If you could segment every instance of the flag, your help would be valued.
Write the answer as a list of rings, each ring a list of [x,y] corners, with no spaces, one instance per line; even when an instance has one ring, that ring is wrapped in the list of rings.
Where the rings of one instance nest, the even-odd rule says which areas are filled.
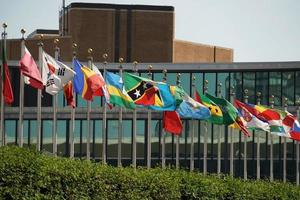
[[[133,101],[130,97],[126,92],[124,86],[122,78],[118,75],[107,71],[105,75],[105,79],[107,86],[108,91],[110,96],[110,103],[119,105],[120,106],[125,107],[130,109],[134,109],[135,107],[135,105]]]
[[[190,97],[188,97],[187,100],[183,100],[183,101],[179,106],[177,110],[178,114],[182,117],[184,118],[201,119],[208,119],[210,116],[211,115],[209,109],[203,105],[201,103],[197,102]]]
[[[20,65],[20,70],[21,72],[24,76],[24,82],[37,89],[41,89],[42,90],[44,86],[41,78],[41,75],[35,62],[33,58],[27,48],[25,46],[25,52],[21,59],[19,63]]]
[[[163,118],[163,127],[166,132],[169,132],[174,134],[177,135],[181,134],[183,127],[182,123],[177,112],[175,111],[164,111]]]
[[[97,74],[91,69],[85,66],[82,66],[81,69],[83,73],[84,77],[84,83],[82,91],[82,98],[89,101],[93,100],[93,96],[101,91],[102,85],[103,87],[105,83],[103,79],[101,81],[101,79],[98,74]]]
[[[73,108],[77,107],[75,106],[75,102],[73,94],[73,88],[72,81],[69,81],[68,83],[64,85],[64,95],[67,101],[67,105],[70,106],[74,107]]]
[[[182,87],[178,86],[172,86],[174,85],[170,86],[171,95],[172,93],[174,100],[175,98],[176,106],[178,106],[183,102],[183,98],[186,96],[186,92],[184,91]]]
[[[172,94],[170,90],[170,86],[168,84],[161,82],[157,82],[157,86],[158,90],[156,94],[157,97],[155,97],[160,99],[155,101],[157,102],[161,101],[161,105],[153,106],[149,106],[149,108],[153,110],[166,111],[174,111],[176,108],[176,103],[175,99]]]
[[[53,95],[57,94],[60,90],[61,91],[68,82],[74,78],[75,73],[72,69],[61,62],[60,62],[56,60],[45,52],[43,50],[42,56],[43,62],[42,67],[43,65],[42,77],[43,83],[46,87],[45,91],[50,94]]]
[[[269,133],[270,129],[269,125],[268,123],[261,120],[256,117],[252,114],[245,108],[245,104],[235,99],[234,103],[237,108],[238,108],[239,112],[239,114],[241,117],[245,126],[250,129],[259,130],[268,131]]]
[[[135,104],[147,106],[152,105],[158,106],[162,106],[162,104],[158,93],[158,89],[155,86],[155,82],[149,79],[141,77],[125,72],[124,75],[124,84],[126,91],[131,98],[134,102]]]
[[[200,94],[195,90],[194,94],[195,98],[195,100],[201,103],[207,107],[210,111],[211,113],[211,117],[208,119],[206,120],[209,121],[210,123],[217,124],[223,124],[223,114],[221,108],[217,105],[211,100],[209,98],[202,94]]]
[[[80,64],[80,62],[76,59],[74,57],[73,62],[73,68],[76,73],[73,80],[74,88],[75,93],[78,94],[82,94],[83,87],[84,83],[84,77],[82,72],[81,69],[82,64]]]
[[[6,54],[6,50],[4,46],[4,41],[2,41],[2,61],[3,79],[3,86],[2,91],[4,99],[4,102],[7,104],[12,104],[14,100],[14,98],[11,84],[10,80],[10,76],[7,61]]]
[[[107,84],[106,84],[104,79],[101,73],[97,67],[93,64],[92,65],[92,69],[100,78],[102,82],[103,80],[104,84],[101,88],[97,94],[97,91],[95,95],[98,96],[104,96],[105,100],[105,101],[111,110],[112,107],[110,103],[110,96],[107,88]]]
[[[226,99],[222,98],[215,97],[207,93],[206,94],[205,96],[209,99],[216,105],[221,109],[223,117],[222,118],[222,124],[227,125],[235,124],[246,136],[250,136],[250,134],[242,122],[242,121],[239,115],[238,114],[238,110],[229,102]]]

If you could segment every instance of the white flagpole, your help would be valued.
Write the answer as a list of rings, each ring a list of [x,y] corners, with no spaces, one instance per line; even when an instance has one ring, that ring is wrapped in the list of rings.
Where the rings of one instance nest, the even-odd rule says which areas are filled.
[[[3,79],[4,73],[4,67],[2,63],[1,76],[1,86],[0,90],[1,94],[1,115],[0,132],[0,138],[1,140],[0,147],[5,145],[6,141],[6,135],[4,129],[4,110],[5,106],[4,99],[3,91],[4,85],[4,77]],[[4,30],[2,34],[2,40],[4,49],[1,49],[6,51],[6,37],[7,33],[6,32],[7,24],[5,23],[3,23],[3,28]],[[2,59],[6,59],[4,58],[2,57]]]
[[[233,159],[234,155],[234,147],[233,134],[233,130],[234,129],[230,128],[230,175],[233,176],[234,168],[232,167],[234,167],[233,163],[234,163]],[[235,95],[234,92],[234,86],[231,87],[230,96],[230,102],[233,102],[234,96]]]
[[[256,147],[257,153],[257,180],[261,179],[260,178],[260,134],[257,130],[256,132],[257,140],[257,149]],[[257,104],[259,105],[261,104],[260,100],[261,102],[260,95],[261,97],[261,92],[257,92]]]
[[[40,146],[41,136],[41,122],[42,124],[41,115],[41,98],[42,90],[38,89],[37,102],[37,140],[40,141],[36,143]],[[41,34],[40,37],[40,41],[38,45],[39,47],[39,70],[42,75],[43,66],[42,68],[43,60],[42,56],[43,48],[43,44],[42,40],[43,38],[43,34]]]
[[[92,126],[90,117],[91,109],[91,101],[87,101],[87,124],[88,128],[87,128],[88,130],[86,146],[86,154],[87,160],[90,160],[90,145],[92,134]],[[90,47],[88,50],[89,57],[88,58],[88,66],[91,70],[92,68],[92,51],[93,51]]]
[[[244,162],[243,160],[244,166],[244,180],[247,180],[247,142],[248,138],[245,134],[244,137]],[[247,103],[248,103],[248,89],[245,89],[244,92],[245,93],[244,96],[244,102]]]
[[[147,120],[148,118],[147,123],[148,121],[147,126],[147,169],[150,169],[151,167],[151,141],[152,143],[151,136],[151,111],[152,110],[148,109],[147,114]],[[148,78],[151,79],[152,79],[152,74],[151,69],[152,71],[152,67],[150,64],[148,67]]]
[[[272,182],[274,180],[273,167],[273,134],[270,133],[270,181]],[[271,109],[272,108],[274,108],[274,95],[271,95],[270,102]]]
[[[52,96],[53,106],[53,115],[52,132],[52,137],[53,151],[53,155],[57,156],[57,94],[56,94]],[[59,58],[59,50],[60,50],[58,46],[59,40],[60,39],[56,39],[54,40],[55,48],[55,59],[58,60]]]
[[[299,141],[296,141],[296,185],[299,186]],[[300,120],[299,115],[300,117],[300,100],[298,100],[296,101],[297,109],[297,119]]]
[[[104,97],[103,96],[102,101],[103,114],[102,125],[102,163],[105,164],[106,164],[106,129],[107,131],[106,122],[106,115],[107,111],[106,104]],[[104,53],[106,54],[103,54],[104,61],[103,66],[103,77],[105,81],[106,75],[106,69],[108,54]]]
[[[287,137],[282,137],[283,139],[283,146],[284,144],[283,149],[283,181],[285,184],[286,180],[286,168],[287,152]],[[284,98],[283,100],[284,106],[284,111],[287,111],[288,102],[288,98]]]
[[[166,134],[164,128],[162,128],[161,131],[161,154],[162,164],[161,162],[162,166],[162,169],[165,169],[166,164],[165,151],[165,146]],[[167,71],[165,68],[163,71],[164,78],[163,76],[163,82],[166,83],[167,81]]]
[[[20,71],[20,88],[19,105],[19,113],[18,130],[18,143],[19,147],[23,147],[23,125],[24,127],[23,121],[24,103],[24,77]],[[24,30],[26,29],[21,29],[22,36],[21,43],[21,58],[22,58],[25,52],[25,40],[24,35],[26,31]],[[38,151],[40,151],[40,144],[38,140],[37,142],[37,146],[36,146]]]
[[[122,114],[123,110],[122,107],[119,107],[119,120],[118,124],[119,122],[118,129],[118,146],[117,155],[118,153],[117,158],[117,163],[118,167],[121,167],[122,165],[121,159],[122,155],[121,156],[122,150],[122,137],[123,133],[122,135],[123,127]],[[122,73],[123,74],[122,66],[123,58],[119,58],[119,74],[122,79],[123,79]]]
[[[132,144],[132,164],[134,169],[136,169],[136,162],[137,158],[136,151],[137,146],[136,142],[137,126],[136,128],[137,120],[137,111],[136,109],[138,108],[134,108],[133,113],[133,127]],[[135,74],[139,74],[138,73],[137,65],[138,63],[139,62],[135,61],[132,63],[134,64],[134,68],[133,70]]]
[[[221,130],[221,125],[218,125],[218,141],[217,156],[217,174],[220,175],[221,171],[221,139],[222,135]],[[222,83],[218,83],[218,87],[217,90],[218,88],[217,94],[220,99],[221,97],[221,91]]]
[[[179,159],[179,155],[180,151],[179,153],[180,143],[180,135],[176,135],[175,138],[176,136],[176,169],[179,169],[180,164]],[[181,74],[179,73],[177,73],[177,86],[180,86],[180,78]]]
[[[208,135],[208,124],[205,120],[204,123],[204,144],[203,159],[203,172],[205,176],[207,173],[207,151]],[[208,80],[205,80],[204,87],[204,96],[207,92],[208,86]]]
[[[191,137],[190,152],[190,171],[193,171],[194,169],[194,141],[195,129],[195,125],[196,121],[197,120],[193,119],[191,121],[191,132],[190,139]],[[192,78],[192,93],[196,92],[195,91],[195,81],[196,77],[194,75]]]
[[[69,139],[68,143],[70,148],[70,158],[73,158],[74,156],[74,138],[75,122],[75,108],[71,107],[71,116],[69,130]],[[76,57],[76,52],[77,44],[75,43],[72,44],[73,52],[73,59],[77,58]],[[72,92],[73,94],[73,98],[75,98],[76,100],[76,95],[73,90]]]

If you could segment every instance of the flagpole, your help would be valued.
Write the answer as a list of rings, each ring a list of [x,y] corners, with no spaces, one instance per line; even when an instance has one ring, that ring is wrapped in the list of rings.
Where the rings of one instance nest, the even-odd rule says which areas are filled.
[[[233,129],[231,128],[230,128],[230,175],[233,176],[234,168],[233,170],[233,165],[234,149],[233,133]],[[234,96],[235,95],[234,92],[234,86],[231,86],[230,97],[230,102],[233,102]]]
[[[87,120],[88,130],[86,146],[86,152],[87,160],[90,160],[90,142],[92,135],[92,128],[90,116],[91,110],[91,101],[87,101]],[[88,58],[88,66],[91,70],[92,68],[92,59],[93,61],[92,54],[93,51],[90,47],[88,50],[89,57]]]
[[[299,186],[299,141],[296,141],[296,185]],[[297,118],[299,121],[300,109],[300,100],[298,100],[296,101],[297,109]]]
[[[151,136],[151,111],[152,110],[148,109],[147,114],[148,123],[147,124],[147,169],[150,169],[151,167],[151,141],[152,143]],[[152,71],[152,67],[150,64],[148,67],[148,78],[151,79],[152,79],[152,74],[151,69]]]
[[[106,164],[106,133],[107,127],[106,120],[107,116],[106,118],[107,111],[106,104],[104,97],[103,96],[102,101],[103,114],[102,125],[102,163],[105,164]],[[105,81],[106,79],[106,69],[108,54],[104,53],[102,57],[104,58],[103,69],[103,77]]]
[[[178,135],[176,135],[176,169],[179,169],[179,164],[180,166],[179,160],[179,156],[180,140],[180,136]],[[180,82],[180,78],[181,74],[179,73],[177,73],[177,86],[180,86],[181,80]]]
[[[217,174],[220,175],[221,171],[221,139],[222,135],[221,130],[221,125],[218,125],[219,134],[218,135],[218,150],[217,150],[218,155],[217,155],[218,157],[217,160],[218,158],[217,163]],[[222,83],[219,83],[218,85],[218,89],[217,94],[220,99],[221,97],[221,91]]]
[[[57,155],[57,94],[56,94],[52,96],[53,104],[53,116],[52,131],[52,135],[53,153],[56,157]],[[59,50],[60,50],[58,46],[59,40],[60,39],[56,39],[54,40],[55,48],[55,59],[58,60],[59,58]]]
[[[71,111],[70,115],[71,115],[69,131],[69,140],[68,142],[70,146],[70,158],[73,158],[74,156],[74,138],[75,122],[75,108],[71,107]],[[73,52],[73,59],[77,58],[76,57],[76,52],[77,44],[75,43],[72,44]],[[73,98],[76,98],[74,91],[72,91],[73,94]]]
[[[283,139],[283,181],[285,184],[286,180],[286,168],[287,152],[287,137],[282,137]],[[287,111],[288,103],[288,98],[284,98],[283,101],[284,99],[284,111]]]
[[[41,98],[42,90],[38,89],[37,102],[37,141],[38,146],[40,146],[41,138],[41,106]],[[40,42],[38,43],[39,49],[39,63],[38,67],[41,74],[42,74],[42,66],[43,60],[42,56],[43,50],[43,44],[42,40],[43,38],[43,34],[41,34],[40,37]],[[39,147],[39,151],[40,149],[42,147]]]
[[[204,121],[204,144],[203,159],[203,172],[205,176],[207,173],[207,151],[208,129],[208,125],[207,121]],[[204,95],[206,95],[208,87],[208,80],[205,80],[204,87]]]
[[[257,153],[257,180],[261,179],[260,178],[260,132],[259,134],[256,130],[257,140],[257,149],[256,147]],[[260,100],[261,94],[261,92],[257,92],[257,104],[260,105],[261,103],[261,98]]]
[[[244,135],[244,164],[243,162],[244,166],[244,180],[247,180],[247,144],[248,136]],[[248,89],[245,89],[244,92],[244,102],[247,103],[248,103]]]
[[[270,181],[272,182],[274,180],[273,167],[273,134],[270,133]],[[275,99],[274,95],[271,95],[270,100],[270,105],[273,110],[274,107],[274,97]]]
[[[191,134],[190,138],[191,137],[190,153],[190,171],[193,171],[194,169],[194,142],[195,128],[195,124],[196,120],[194,119],[192,119],[191,124],[192,122],[191,126],[192,124],[191,131],[192,129]],[[196,78],[194,75],[192,78],[192,93],[196,92],[195,91],[195,82]]]
[[[162,130],[161,135],[162,139],[161,143],[162,142],[161,146],[163,147],[161,147],[162,151],[161,149],[162,165],[162,169],[165,169],[166,163],[165,151],[166,135],[164,128],[160,129]],[[165,68],[163,71],[163,82],[166,83],[167,81],[167,71]]]
[[[0,87],[1,95],[1,114],[0,131],[0,138],[1,140],[0,147],[5,145],[6,141],[6,135],[4,129],[4,110],[5,106],[4,99],[3,91],[4,85],[4,67],[2,63],[1,78],[1,89]],[[4,48],[1,50],[5,51],[4,50],[6,51],[6,37],[7,33],[6,32],[7,25],[6,23],[2,23],[4,24],[2,25],[4,30],[3,29],[2,37],[3,41],[2,39],[3,44],[2,44]],[[4,52],[1,53],[4,55]],[[2,59],[6,59],[4,58],[2,57]]]
[[[134,108],[133,113],[133,127],[132,144],[132,164],[134,169],[136,169],[136,162],[137,158],[136,151],[137,144],[136,142],[137,126],[136,128],[137,120],[137,111],[136,109],[138,108]],[[138,63],[139,62],[135,61],[133,62],[134,66],[133,70],[135,74],[139,74],[138,73],[137,65]]]
[[[117,159],[117,163],[118,167],[121,167],[122,163],[121,162],[122,143],[122,135],[123,127],[122,116],[122,112],[123,110],[121,106],[119,108],[119,117],[118,134],[118,148],[117,153],[118,151]],[[123,58],[119,58],[119,74],[122,79],[123,79],[122,75],[123,73],[122,66]]]
[[[19,113],[18,130],[18,143],[19,147],[23,147],[23,121],[24,103],[24,77],[22,73],[20,71],[20,87],[19,106]],[[22,38],[21,41],[21,59],[25,53],[25,40],[24,35],[26,31],[24,30],[26,29],[21,29]],[[38,140],[37,143],[37,151],[40,151],[40,144]]]

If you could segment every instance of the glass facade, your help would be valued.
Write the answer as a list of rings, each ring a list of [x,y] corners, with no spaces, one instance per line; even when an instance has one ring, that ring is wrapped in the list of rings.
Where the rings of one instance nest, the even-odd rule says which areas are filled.
[[[235,97],[243,102],[244,90],[248,88],[249,103],[257,103],[256,93],[261,91],[261,104],[268,105],[271,94],[275,96],[275,106],[282,107],[282,98],[288,97],[288,108],[291,113],[295,114],[296,101],[300,99],[300,71],[276,71],[272,70],[260,72],[248,71],[227,71],[203,72],[192,70],[181,72],[181,84],[185,91],[192,96],[192,77],[196,76],[195,85],[198,92],[203,93],[204,81],[208,79],[208,88],[207,92],[213,95],[217,95],[217,87],[221,82],[221,96],[229,100],[229,87],[234,86]],[[221,134],[221,172],[229,173],[230,139],[229,127],[214,125],[201,121],[195,121],[194,134],[194,154],[196,170],[203,171],[203,156],[204,130],[206,125],[208,132],[208,172],[217,173],[217,145],[219,132]],[[248,177],[256,177],[256,159],[257,139],[259,136],[261,164],[261,177],[269,177],[270,143],[270,134],[260,131],[255,131],[247,140]],[[107,119],[107,142],[107,159],[109,164],[116,165],[118,153],[118,131],[119,127],[118,114],[118,108],[114,108],[111,112],[115,112]],[[121,141],[122,151],[121,156],[123,165],[130,165],[132,158],[132,132],[133,128],[132,111],[124,111],[122,126],[122,137]],[[162,114],[155,112],[151,121],[151,157],[153,166],[158,165],[161,161],[162,121]],[[147,126],[146,109],[138,113],[137,126],[137,165],[145,166],[147,157]],[[76,116],[74,138],[74,153],[76,157],[84,158],[86,154],[87,132],[88,123],[85,117],[87,115],[80,113]],[[100,161],[102,154],[102,114],[91,114],[92,133],[91,144],[91,158]],[[188,168],[189,164],[192,129],[192,120],[183,120],[183,131],[179,138],[180,146],[180,167]],[[65,116],[57,120],[57,142],[58,156],[69,156],[70,151],[68,143],[69,137],[70,119]],[[234,154],[234,172],[236,176],[243,176],[243,145],[244,137],[238,130],[233,130]],[[283,140],[274,134],[273,139],[274,147],[274,177],[282,180]],[[41,146],[44,151],[52,152],[52,120],[48,118],[42,118],[42,137]],[[36,145],[36,119],[24,119],[24,146]],[[287,175],[288,179],[294,181],[295,177],[295,167],[289,166],[296,166],[295,155],[295,142],[287,139],[287,155],[288,165]],[[18,119],[9,118],[5,120],[6,144],[16,144]],[[176,139],[173,135],[166,133],[166,165],[175,165],[175,147]],[[169,70],[167,74],[167,82],[172,85],[176,84],[177,71]],[[96,97],[92,103],[92,110],[102,111],[100,97]],[[77,94],[76,101],[79,109],[86,109],[87,103]],[[160,71],[153,71],[152,78],[157,81],[162,81],[164,74]],[[65,104],[63,93],[58,94],[58,109],[64,108]],[[141,76],[147,77],[147,71],[140,71]]]

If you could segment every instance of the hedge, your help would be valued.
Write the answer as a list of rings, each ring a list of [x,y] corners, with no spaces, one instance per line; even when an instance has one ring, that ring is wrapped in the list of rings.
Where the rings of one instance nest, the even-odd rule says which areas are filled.
[[[130,167],[125,168],[119,167],[114,167],[84,160],[54,157],[25,148],[11,147],[0,147],[0,199],[140,199],[138,200],[147,199],[300,199],[300,188],[290,183],[270,182],[262,180],[258,181],[251,180],[247,181],[223,175],[219,177],[215,175],[209,175],[205,176],[200,173],[195,172],[191,173],[183,170],[165,169],[156,168],[148,170],[143,168],[134,169]]]

